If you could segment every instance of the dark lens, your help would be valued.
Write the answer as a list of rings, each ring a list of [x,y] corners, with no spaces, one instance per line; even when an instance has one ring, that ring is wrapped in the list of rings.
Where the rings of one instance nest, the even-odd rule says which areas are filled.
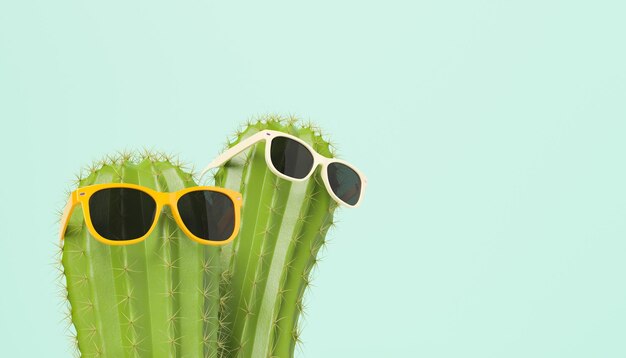
[[[94,193],[89,200],[89,207],[91,220],[96,231],[103,237],[110,240],[125,241],[136,239],[145,235],[153,224],[155,216],[156,203],[152,197],[146,193],[137,189],[125,188],[111,188],[100,190]]]
[[[271,157],[272,163],[277,170],[281,173],[292,178],[301,179],[307,176],[311,171],[313,163],[313,155],[305,146],[289,138],[283,137],[274,137],[271,142]]]
[[[226,195],[218,192],[204,190],[200,190],[187,193],[179,198],[177,205],[178,210],[182,220],[191,233],[199,238],[210,241],[222,241],[226,240],[233,234],[235,222],[235,213],[233,201]]]
[[[358,174],[352,168],[340,163],[330,163],[327,168],[330,185],[332,190],[336,196],[349,205],[355,205],[359,200],[361,192],[361,180]]]

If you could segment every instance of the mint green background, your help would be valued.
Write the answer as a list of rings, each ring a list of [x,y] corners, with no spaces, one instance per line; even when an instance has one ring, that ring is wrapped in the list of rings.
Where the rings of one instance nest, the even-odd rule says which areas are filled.
[[[626,50],[624,44],[626,6],[620,1],[377,1],[285,1],[245,2],[171,1],[0,1],[0,199],[0,273],[0,357],[69,357],[68,341],[62,328],[52,262],[57,229],[55,213],[64,203],[64,191],[79,168],[115,150],[147,147],[175,153],[198,167],[206,164],[218,153],[227,136],[245,119],[268,112],[292,113],[318,122],[339,146],[341,157],[354,163],[369,177],[369,187],[362,208],[340,211],[340,226],[329,234],[331,241],[308,297],[308,313],[299,357],[626,357],[626,169]]]

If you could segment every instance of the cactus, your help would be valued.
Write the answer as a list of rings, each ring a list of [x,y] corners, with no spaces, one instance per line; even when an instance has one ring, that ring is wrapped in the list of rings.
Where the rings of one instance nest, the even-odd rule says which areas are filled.
[[[300,335],[298,322],[303,310],[303,293],[309,285],[311,271],[318,260],[317,253],[324,244],[327,231],[333,224],[333,212],[337,205],[328,194],[320,176],[319,169],[305,182],[296,182],[280,179],[269,170],[264,159],[264,143],[258,143],[231,160],[214,175],[215,185],[239,191],[243,194],[242,224],[238,238],[230,245],[223,246],[221,257],[222,279],[221,283],[222,301],[220,313],[220,357],[292,357]],[[282,131],[303,139],[322,155],[332,157],[331,147],[313,125],[300,125],[296,119],[270,116],[249,124],[236,133],[236,139],[227,146],[231,146],[261,130],[268,129]]]
[[[219,248],[199,244],[188,239],[177,226],[169,211],[169,207],[165,207],[152,234],[142,242],[126,246],[111,246],[103,244],[91,237],[84,223],[82,210],[74,210],[61,245],[62,272],[66,282],[66,295],[70,317],[74,327],[73,335],[80,357],[217,357],[219,296]],[[89,169],[87,175],[78,179],[78,187],[102,183],[118,182],[139,184],[163,192],[175,191],[196,185],[192,176],[166,156],[147,152],[140,155],[123,154],[108,158]]]

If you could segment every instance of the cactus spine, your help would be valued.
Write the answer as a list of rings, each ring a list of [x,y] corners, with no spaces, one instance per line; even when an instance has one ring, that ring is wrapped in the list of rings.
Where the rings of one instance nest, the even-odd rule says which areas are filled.
[[[75,340],[81,357],[217,357],[219,296],[219,248],[200,245],[187,238],[177,226],[167,206],[160,215],[156,229],[144,242],[127,246],[111,246],[103,244],[91,237],[84,222],[80,208],[75,209],[65,234],[62,250],[62,271],[65,278],[71,319],[75,329]],[[146,153],[140,156],[122,155],[110,158],[94,166],[85,178],[79,178],[79,187],[102,183],[134,183],[164,192],[174,191],[196,185],[191,175],[165,156]]]
[[[221,256],[223,304],[220,313],[221,324],[220,335],[220,357],[292,357],[299,335],[298,320],[303,310],[303,294],[309,283],[311,270],[316,263],[318,251],[324,245],[326,232],[333,224],[333,214],[336,204],[328,194],[320,176],[319,169],[305,182],[296,182],[280,179],[271,172],[265,162],[264,143],[258,143],[230,161],[215,174],[215,184],[242,192],[244,199],[240,232],[238,238],[230,245],[223,247]],[[332,157],[330,145],[312,125],[299,126],[296,119],[271,116],[250,124],[245,129],[237,133],[237,139],[230,146],[263,129],[283,131],[303,139],[322,155]]]

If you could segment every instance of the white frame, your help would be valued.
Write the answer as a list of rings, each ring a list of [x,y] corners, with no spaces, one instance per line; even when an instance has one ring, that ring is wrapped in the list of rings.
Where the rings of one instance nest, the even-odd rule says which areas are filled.
[[[315,171],[318,166],[322,166],[321,176],[329,194],[338,204],[349,207],[358,207],[362,200],[367,183],[367,179],[360,171],[350,164],[345,161],[338,159],[325,157],[314,150],[310,145],[299,138],[283,132],[271,130],[262,130],[247,138],[241,141],[221,154],[210,163],[207,166],[200,174],[200,180],[209,170],[221,166],[246,149],[261,141],[265,141],[265,158],[267,166],[274,174],[283,179],[298,182],[307,180]],[[285,137],[293,140],[305,146],[311,153],[313,157],[313,163],[311,171],[302,179],[292,178],[281,173],[276,169],[271,161],[271,141],[277,137]],[[328,178],[327,167],[331,163],[340,163],[345,165],[355,171],[361,180],[361,191],[358,201],[353,205],[346,203],[337,197],[330,186]]]

